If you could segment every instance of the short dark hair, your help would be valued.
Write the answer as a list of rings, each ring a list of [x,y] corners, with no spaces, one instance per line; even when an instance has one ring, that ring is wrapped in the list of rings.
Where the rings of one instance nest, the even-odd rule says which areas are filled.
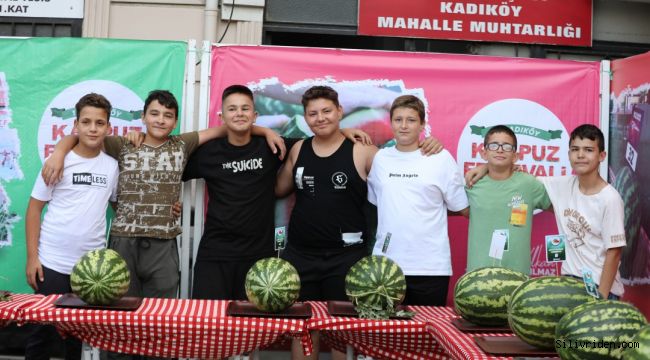
[[[395,109],[400,108],[406,108],[414,110],[418,113],[419,118],[421,124],[425,122],[425,107],[423,102],[417,97],[413,95],[403,95],[396,98],[393,102],[390,109],[390,116],[391,120]]]
[[[247,87],[243,85],[235,84],[236,85],[231,85],[224,89],[222,93],[222,98],[221,96],[222,103],[229,96],[233,94],[241,94],[246,96],[250,98],[251,101],[254,101],[254,96],[252,91]]]
[[[494,134],[499,133],[504,133],[508,135],[512,138],[513,142],[514,149],[516,150],[517,148],[517,138],[515,134],[512,130],[512,129],[507,126],[503,125],[497,125],[490,128],[485,135],[484,140],[484,146],[487,146],[489,137]]]
[[[148,108],[151,103],[156,100],[163,106],[170,109],[173,109],[175,113],[175,117],[178,118],[178,103],[174,95],[170,91],[166,90],[152,90],[148,95],[145,101],[144,106],[144,113],[146,114]]]
[[[103,109],[106,113],[107,120],[110,120],[110,116],[112,108],[111,103],[102,95],[95,93],[90,93],[85,95],[79,99],[75,106],[76,116],[77,121],[83,108],[88,106]]]
[[[338,93],[332,88],[328,86],[312,86],[302,95],[302,99],[301,101],[304,109],[306,110],[307,105],[310,101],[322,98],[332,101],[336,107],[341,107],[338,98]]]
[[[597,141],[600,153],[604,151],[604,136],[601,130],[596,126],[589,124],[583,124],[574,129],[570,134],[570,138],[569,145],[577,138],[582,139],[588,139],[593,141]]]

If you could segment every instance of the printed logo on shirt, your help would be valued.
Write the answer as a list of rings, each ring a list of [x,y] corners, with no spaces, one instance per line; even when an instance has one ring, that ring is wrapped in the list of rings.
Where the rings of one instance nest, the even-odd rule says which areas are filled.
[[[389,173],[389,178],[402,178],[406,179],[417,178],[419,175],[416,173],[409,174],[403,173]]]
[[[337,172],[332,175],[332,183],[334,184],[334,188],[337,189],[346,189],[346,185],[348,179],[346,174],[342,172]]]
[[[222,164],[222,168],[225,169],[232,170],[233,173],[262,169],[263,165],[262,158],[255,158],[257,159],[252,159],[236,161],[228,162]]]
[[[509,204],[508,205],[509,207],[514,208],[520,207],[524,202],[524,200],[522,194],[518,193],[517,193],[513,195]]]
[[[123,160],[124,170],[127,171],[139,170],[146,171],[182,171],[184,162],[184,153],[181,151],[163,151],[157,154],[153,151],[149,151],[145,149],[141,149],[135,153],[128,153],[124,155]]]
[[[589,225],[584,217],[578,211],[573,209],[568,208],[563,211],[564,218],[567,218],[567,228],[572,232],[574,236],[570,236],[569,243],[575,248],[584,245],[584,239],[587,233],[591,231],[590,225]]]
[[[100,174],[86,173],[73,173],[72,177],[72,181],[73,185],[85,185],[103,187],[107,187],[107,175]]]
[[[611,242],[612,244],[623,243],[625,242],[625,234],[620,234],[616,235],[612,235],[611,238]]]

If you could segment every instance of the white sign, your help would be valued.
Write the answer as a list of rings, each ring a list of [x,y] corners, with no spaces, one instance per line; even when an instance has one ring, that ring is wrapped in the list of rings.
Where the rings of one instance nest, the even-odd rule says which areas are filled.
[[[80,98],[88,93],[95,92],[103,95],[110,101],[112,108],[110,119],[111,128],[108,135],[118,135],[123,136],[130,131],[145,131],[141,119],[141,112],[145,103],[132,90],[116,82],[105,80],[86,80],[73,85],[65,89],[54,98],[44,111],[38,128],[38,148],[41,161],[51,155],[57,142],[73,132],[74,122],[76,118],[75,111],[75,105]]]
[[[84,16],[84,0],[0,0],[0,17],[32,17],[55,18],[75,18],[82,19]]]

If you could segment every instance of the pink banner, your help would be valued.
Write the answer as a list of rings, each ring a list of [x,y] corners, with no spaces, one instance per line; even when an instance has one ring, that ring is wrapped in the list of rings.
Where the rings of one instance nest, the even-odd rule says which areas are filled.
[[[304,121],[300,97],[307,88],[316,84],[326,84],[338,90],[345,115],[340,126],[362,128],[372,135],[376,144],[381,146],[391,140],[388,110],[394,98],[403,94],[412,94],[422,98],[427,108],[427,133],[440,139],[455,157],[461,170],[468,170],[482,161],[478,152],[482,147],[484,129],[497,124],[509,124],[518,136],[520,155],[519,164],[527,171],[538,176],[569,174],[568,145],[570,131],[580,124],[587,123],[598,124],[599,62],[585,62],[417,53],[254,46],[213,47],[210,108],[211,124],[216,123],[221,104],[220,95],[223,88],[232,84],[246,84],[256,93],[256,108],[260,114],[258,124],[271,127],[288,136],[310,136],[311,132]],[[544,262],[543,235],[558,233],[551,213],[536,214],[533,228],[532,275],[555,274],[557,265]],[[467,221],[462,218],[451,218],[450,223],[454,276],[452,282],[465,271],[467,244]],[[287,213],[277,212],[276,217],[280,223],[286,223]]]

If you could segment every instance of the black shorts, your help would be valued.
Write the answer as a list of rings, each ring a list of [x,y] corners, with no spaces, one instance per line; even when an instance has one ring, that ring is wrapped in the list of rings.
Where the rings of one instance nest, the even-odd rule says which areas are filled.
[[[442,306],[445,306],[450,278],[449,276],[406,276],[407,291],[403,304],[408,305]]]
[[[301,283],[300,300],[305,301],[348,300],[345,291],[345,276],[352,265],[368,254],[365,245],[332,250],[323,250],[318,253],[301,251],[290,246],[282,253],[282,258],[290,262],[297,270],[299,274]]]
[[[245,285],[245,280],[247,272],[258,259],[251,260],[227,261],[197,261],[194,267],[192,294],[192,299],[231,300],[246,300]]]

